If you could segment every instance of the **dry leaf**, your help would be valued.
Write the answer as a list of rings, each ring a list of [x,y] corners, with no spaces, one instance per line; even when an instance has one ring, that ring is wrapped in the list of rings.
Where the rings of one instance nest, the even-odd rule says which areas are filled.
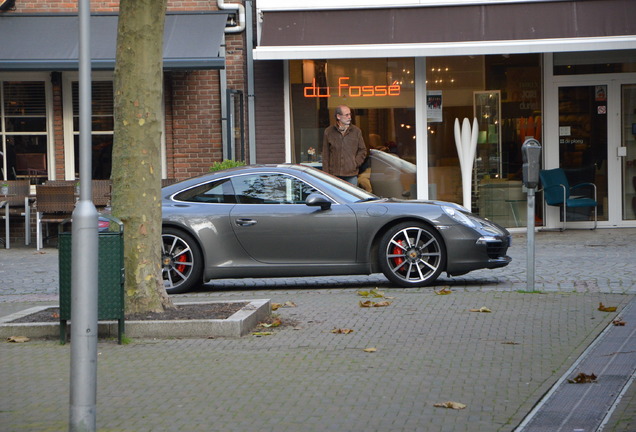
[[[599,305],[598,309],[599,311],[608,312],[615,312],[617,308],[615,307],[610,307],[606,306],[601,302]]]
[[[468,311],[473,312],[490,313],[491,313],[491,310],[485,306],[478,309],[471,309]]]
[[[18,343],[22,343],[30,341],[30,340],[28,337],[24,336],[11,336],[6,340],[9,342]]]
[[[380,291],[379,292],[377,288],[375,288],[370,291],[365,291],[361,290],[357,291],[357,295],[364,297],[383,298],[385,297],[384,292]]]
[[[597,375],[591,374],[580,373],[573,379],[568,379],[569,384],[570,383],[595,383],[597,379]]]
[[[393,303],[390,301],[380,301],[382,302],[377,302],[373,304],[373,307],[385,307],[390,305]]]
[[[433,291],[438,295],[447,295],[452,293],[452,292],[448,287],[444,287],[438,291]]]
[[[374,347],[369,347],[371,348],[367,348],[363,349],[364,352],[371,353],[375,352],[378,350]]]
[[[355,330],[351,329],[339,328],[334,328],[331,332],[335,334],[348,334],[353,332]]]
[[[359,301],[359,306],[362,307],[371,307],[373,304],[373,302],[369,300],[365,301]]]
[[[266,336],[271,335],[274,333],[272,332],[253,332],[252,335],[257,336]]]
[[[625,326],[626,323],[620,319],[616,319],[611,323],[616,326]]]
[[[444,408],[459,410],[467,408],[466,407],[466,405],[462,403],[450,401],[446,401],[448,402],[438,403],[434,404],[435,407],[439,407]]]
[[[260,323],[259,325],[262,327],[266,328],[277,327],[281,325],[281,320],[278,318],[275,319],[271,322],[273,323]]]
[[[284,303],[271,303],[271,307],[272,311],[274,311],[280,308],[285,307],[294,307],[298,306],[293,302],[291,301],[287,301]]]

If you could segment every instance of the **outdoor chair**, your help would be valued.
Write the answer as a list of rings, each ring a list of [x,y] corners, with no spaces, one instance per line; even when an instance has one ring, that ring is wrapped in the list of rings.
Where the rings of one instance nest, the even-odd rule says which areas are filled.
[[[5,219],[6,226],[9,227],[9,220],[17,217],[24,218],[25,228],[25,246],[30,244],[31,231],[30,218],[30,210],[32,198],[30,196],[30,182],[27,178],[22,180],[15,180],[1,181],[8,185],[8,197],[1,198],[9,204],[9,218],[8,220],[5,211],[2,211],[0,215],[0,220]]]
[[[46,227],[48,239],[48,223],[60,223],[67,219],[71,218],[75,203],[75,186],[71,184],[67,185],[36,185],[36,200],[35,204],[37,217],[36,218],[37,249],[43,248],[43,236],[42,229],[43,223]]]
[[[564,170],[559,167],[554,169],[540,171],[540,178],[543,189],[544,199],[547,205],[554,206],[560,206],[562,209],[562,215],[563,223],[561,231],[565,231],[567,219],[567,208],[578,208],[593,207],[594,211],[594,230],[597,226],[597,198],[596,185],[590,182],[580,183],[570,187],[569,183]],[[573,192],[580,190],[585,194],[585,188],[591,188],[593,192],[593,198],[580,195],[572,195]]]
[[[111,192],[112,184],[111,180],[92,180],[92,199],[95,206],[99,211],[109,206],[111,199]]]

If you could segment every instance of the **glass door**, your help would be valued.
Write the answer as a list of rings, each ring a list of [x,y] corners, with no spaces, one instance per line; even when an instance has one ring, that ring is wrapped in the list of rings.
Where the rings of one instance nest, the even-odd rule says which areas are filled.
[[[591,85],[561,86],[558,89],[558,130],[559,144],[558,149],[559,165],[565,172],[571,186],[583,183],[592,183],[596,185],[598,208],[598,221],[607,221],[608,215],[608,84],[595,84]],[[567,218],[568,224],[573,223],[592,220],[594,212],[593,208],[587,207],[568,209]],[[581,189],[581,192],[591,197],[592,191]]]
[[[618,157],[622,159],[622,216],[623,220],[636,220],[636,84],[621,84],[621,109],[622,113],[621,117],[622,121],[621,128],[622,133],[621,142],[621,146],[617,151]]]

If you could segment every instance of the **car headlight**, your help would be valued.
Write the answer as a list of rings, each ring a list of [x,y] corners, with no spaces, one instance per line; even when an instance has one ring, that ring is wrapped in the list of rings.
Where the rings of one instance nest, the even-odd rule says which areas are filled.
[[[466,214],[455,208],[447,206],[442,206],[443,211],[450,217],[454,220],[463,225],[473,228],[477,228],[478,226],[475,221]]]

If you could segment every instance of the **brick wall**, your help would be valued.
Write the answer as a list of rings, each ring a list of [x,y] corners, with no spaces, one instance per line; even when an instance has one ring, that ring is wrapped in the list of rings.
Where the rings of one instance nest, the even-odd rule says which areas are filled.
[[[209,71],[166,72],[164,89],[167,168],[167,177],[181,179],[207,172],[213,162],[222,160],[221,99],[220,73],[216,70]],[[242,90],[246,101],[246,86],[245,36],[244,32],[236,34],[226,34],[226,72],[228,88]],[[64,179],[64,149],[62,111],[62,89],[59,80],[53,87],[55,157],[56,163],[56,178]],[[9,13],[77,13],[78,1],[48,0],[21,0],[16,3],[16,10]],[[214,11],[218,9],[214,0],[168,0],[168,11]],[[91,0],[91,12],[118,12],[119,1],[107,1]],[[247,117],[247,104],[245,104],[245,151],[247,155],[247,136],[248,132]],[[236,1],[227,1],[226,4],[243,3]]]

